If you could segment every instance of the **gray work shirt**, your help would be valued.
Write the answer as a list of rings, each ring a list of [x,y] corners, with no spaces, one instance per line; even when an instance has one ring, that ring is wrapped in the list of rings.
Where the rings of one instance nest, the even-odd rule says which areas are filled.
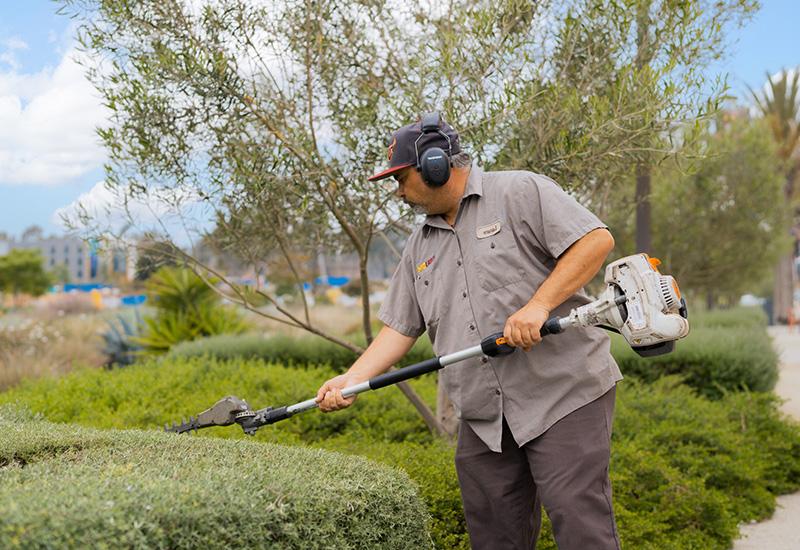
[[[482,338],[503,330],[507,318],[526,304],[555,267],[557,258],[572,244],[591,230],[607,226],[546,176],[524,171],[486,172],[473,165],[453,228],[440,215],[430,216],[410,235],[378,316],[386,325],[408,336],[417,337],[427,330],[437,357],[479,344]],[[559,335],[549,336],[527,353],[520,349],[507,356],[472,358],[441,370],[439,379],[459,415],[492,450],[500,453],[503,415],[519,446],[544,433],[556,421],[607,392],[622,376],[610,352],[610,338],[601,328],[572,328]],[[581,289],[553,311],[551,315],[566,316],[571,309],[592,301]]]

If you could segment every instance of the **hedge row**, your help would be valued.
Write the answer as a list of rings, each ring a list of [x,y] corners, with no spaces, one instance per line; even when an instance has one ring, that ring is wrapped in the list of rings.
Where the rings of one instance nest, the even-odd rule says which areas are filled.
[[[735,393],[710,402],[669,377],[646,385],[630,379],[620,384],[612,450],[612,479],[620,533],[627,548],[727,548],[737,533],[738,522],[768,517],[774,506],[774,494],[796,490],[800,485],[800,429],[782,420],[774,398],[767,394]],[[224,395],[234,394],[247,399],[256,407],[287,404],[308,398],[333,371],[330,367],[289,368],[252,361],[226,361],[195,359],[161,363],[151,362],[112,372],[87,370],[58,380],[30,381],[0,397],[0,402],[19,403],[46,415],[48,419],[100,427],[151,427],[202,410]],[[316,446],[365,456],[404,469],[417,484],[431,515],[429,528],[438,548],[469,548],[453,464],[453,448],[431,437],[416,413],[395,387],[361,396],[353,408],[327,415],[312,411],[258,431],[256,440]],[[413,381],[413,385],[430,404],[435,401],[435,385],[432,376]],[[236,426],[200,432],[215,437],[244,438]],[[550,537],[544,536],[541,548],[555,548]]]
[[[406,474],[361,458],[309,448],[186,437],[150,431],[104,431],[54,424],[0,409],[0,547],[5,548],[351,548],[424,548],[433,545],[426,531],[427,512]]]

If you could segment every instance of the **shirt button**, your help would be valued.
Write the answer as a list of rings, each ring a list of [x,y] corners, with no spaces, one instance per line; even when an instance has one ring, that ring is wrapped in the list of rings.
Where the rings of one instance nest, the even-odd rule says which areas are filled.
[[[471,324],[470,327],[469,325],[470,330],[475,330],[475,326]]]
[[[466,291],[462,292],[462,297],[466,298],[467,297],[467,293],[465,292]]]
[[[460,266],[462,265],[462,263],[461,259],[458,259],[457,261],[457,265]]]
[[[495,392],[496,395],[501,395],[501,391],[498,389],[496,389]]]
[[[484,357],[481,358],[481,363],[485,363],[484,364],[488,362],[488,358]]]
[[[495,247],[495,243],[493,242],[490,243],[490,248],[494,249]]]

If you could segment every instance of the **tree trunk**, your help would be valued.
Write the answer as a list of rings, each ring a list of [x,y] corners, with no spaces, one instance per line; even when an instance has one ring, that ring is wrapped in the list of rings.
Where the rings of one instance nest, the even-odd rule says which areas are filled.
[[[789,313],[793,307],[794,297],[794,258],[797,245],[797,238],[796,225],[797,215],[794,209],[790,207],[792,228],[792,249],[779,259],[775,269],[773,291],[773,320],[774,324],[788,323]],[[794,192],[794,183],[799,165],[795,165],[788,171],[784,188],[785,203],[791,206]]]
[[[649,165],[638,163],[636,169],[636,192],[635,196],[636,206],[636,252],[643,252],[652,255],[651,222],[650,191],[651,187],[651,173]]]
[[[706,307],[709,311],[714,309],[716,304],[715,296],[711,290],[706,291]]]
[[[793,275],[794,265],[794,255],[792,251],[781,257],[775,269],[774,277],[773,298],[773,319],[776,324],[787,323],[793,304],[793,297],[794,279]]]
[[[456,438],[458,427],[458,420],[454,406],[447,396],[443,389],[443,385],[437,382],[437,400],[436,417],[441,428],[446,436],[452,439]]]

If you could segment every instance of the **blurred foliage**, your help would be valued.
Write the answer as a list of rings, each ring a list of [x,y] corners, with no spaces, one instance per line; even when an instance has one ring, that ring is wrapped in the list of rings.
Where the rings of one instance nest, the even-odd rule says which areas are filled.
[[[690,307],[690,335],[676,342],[676,351],[661,356],[645,358],[638,355],[621,336],[612,333],[612,353],[624,376],[633,376],[645,382],[652,382],[669,375],[678,375],[688,385],[707,398],[719,399],[733,392],[742,391],[768,392],[773,389],[778,379],[779,358],[766,331],[767,319],[763,309],[741,307],[693,314]]]
[[[45,293],[52,283],[50,278],[43,268],[43,259],[38,249],[13,249],[7,254],[0,257],[0,291],[14,295],[25,293],[37,296]]]
[[[789,206],[783,198],[784,180],[768,125],[761,119],[753,120],[744,115],[731,113],[717,120],[716,129],[709,128],[703,138],[706,157],[693,175],[685,174],[676,163],[665,163],[656,174],[653,197],[654,243],[666,271],[676,277],[680,285],[706,295],[737,297],[757,286],[769,274],[784,251],[792,247],[787,231],[790,218]]]
[[[135,270],[135,281],[145,281],[162,267],[167,266],[176,266],[175,253],[174,245],[167,241],[163,241],[147,239],[137,244],[137,254]]]
[[[142,346],[137,340],[141,335],[144,324],[137,309],[135,313],[135,318],[132,322],[123,315],[118,315],[113,319],[107,319],[108,330],[101,334],[104,343],[102,351],[106,358],[105,364],[106,368],[117,366],[122,367],[132,364],[136,361],[138,353],[142,350]]]
[[[156,308],[155,316],[144,318],[145,327],[141,336],[133,337],[132,341],[142,347],[145,352],[158,354],[167,352],[171,347],[181,342],[218,334],[238,334],[246,331],[250,326],[238,311],[232,307],[220,304],[220,297],[211,285],[215,285],[215,280],[206,280],[190,269],[177,267],[163,266],[146,281],[147,302]]]

